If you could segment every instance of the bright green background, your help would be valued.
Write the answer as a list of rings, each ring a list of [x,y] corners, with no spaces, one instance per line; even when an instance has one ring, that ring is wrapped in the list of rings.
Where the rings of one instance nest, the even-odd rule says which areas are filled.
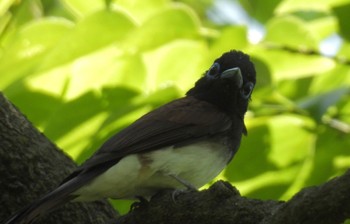
[[[51,0],[0,0],[0,88],[13,103],[18,106],[27,117],[54,142],[79,163],[85,160],[111,135],[129,124],[147,111],[184,94],[210,65],[214,59],[230,49],[239,49],[251,55],[258,73],[257,83],[246,119],[249,135],[243,138],[241,148],[233,161],[219,178],[229,180],[246,196],[262,199],[288,199],[301,188],[312,185],[317,185],[345,171],[350,165],[350,106],[349,97],[350,75],[350,0],[279,0],[241,0],[242,5],[251,18],[260,22],[266,31],[264,38],[257,44],[251,44],[248,39],[248,29],[246,25],[216,24],[206,16],[213,3],[209,0],[185,0],[181,1],[161,0]],[[333,34],[338,34],[343,42],[335,56],[327,57],[319,53],[320,42]],[[116,207],[123,212],[128,210],[129,203],[116,201]]]

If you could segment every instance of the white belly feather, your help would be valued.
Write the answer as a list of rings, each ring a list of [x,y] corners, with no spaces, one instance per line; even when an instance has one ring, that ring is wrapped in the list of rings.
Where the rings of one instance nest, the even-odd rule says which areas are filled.
[[[182,189],[186,188],[174,178],[168,175],[174,175],[198,188],[202,186],[217,176],[225,167],[231,157],[231,150],[221,144],[203,142],[192,145],[176,148],[171,147],[142,154],[133,154],[121,159],[118,163],[96,178],[90,183],[77,190],[74,194],[81,195],[75,200],[94,200],[109,197],[119,199],[130,199],[136,196],[142,196],[144,197],[151,196],[161,189],[170,188]]]

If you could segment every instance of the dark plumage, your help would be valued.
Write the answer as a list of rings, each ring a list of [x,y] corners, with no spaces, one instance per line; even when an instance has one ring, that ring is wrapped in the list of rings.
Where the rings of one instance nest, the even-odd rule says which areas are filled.
[[[106,197],[119,198],[134,198],[138,196],[146,197],[151,196],[158,191],[165,188],[177,189],[187,187],[200,187],[216,176],[226,165],[230,161],[240,145],[241,136],[246,130],[243,119],[248,106],[250,96],[256,81],[254,65],[250,61],[248,55],[238,51],[231,51],[224,54],[219,58],[213,64],[187,93],[185,97],[170,102],[143,116],[129,126],[106,141],[97,152],[74,172],[64,180],[60,186],[47,195],[20,211],[9,219],[5,224],[18,223],[30,223],[40,216],[62,204],[72,200],[93,200]]]

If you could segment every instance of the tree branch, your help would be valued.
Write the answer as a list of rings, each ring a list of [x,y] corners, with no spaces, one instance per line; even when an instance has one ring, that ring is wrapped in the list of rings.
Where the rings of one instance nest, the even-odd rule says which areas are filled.
[[[302,190],[287,202],[268,200],[267,201],[251,199],[240,196],[239,192],[227,182],[220,181],[211,186],[208,190],[197,192],[185,193],[179,196],[174,203],[170,192],[164,192],[155,196],[147,205],[142,205],[119,219],[118,224],[140,224],[163,223],[174,224],[179,223],[183,224],[198,223],[223,223],[246,224],[308,224],[334,224],[343,223],[346,219],[350,217],[350,170],[343,175],[331,180],[321,186],[306,188]]]
[[[329,181],[322,185],[315,187],[306,188],[297,193],[293,198],[276,210],[272,216],[266,218],[262,224],[277,224],[281,223],[290,224],[300,223],[315,224],[332,224],[343,223],[348,218],[350,218],[350,171],[348,170],[345,174]]]
[[[74,170],[76,166],[73,161],[69,158],[42,134],[0,93],[0,190],[1,194],[0,213],[0,224],[15,212],[56,187],[60,182],[64,178]],[[70,203],[42,218],[39,222],[48,224],[53,223],[103,223],[117,217],[116,211],[105,201],[100,201],[92,203]]]

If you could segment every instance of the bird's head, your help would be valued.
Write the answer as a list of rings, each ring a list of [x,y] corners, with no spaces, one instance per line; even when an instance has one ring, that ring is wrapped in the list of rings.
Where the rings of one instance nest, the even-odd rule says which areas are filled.
[[[187,92],[187,96],[192,96],[198,99],[209,102],[217,106],[231,116],[238,115],[243,119],[244,115],[247,110],[249,100],[256,82],[256,74],[254,66],[250,60],[249,56],[239,51],[230,51],[225,53],[219,58],[215,60],[213,64],[196,83],[194,87]]]

